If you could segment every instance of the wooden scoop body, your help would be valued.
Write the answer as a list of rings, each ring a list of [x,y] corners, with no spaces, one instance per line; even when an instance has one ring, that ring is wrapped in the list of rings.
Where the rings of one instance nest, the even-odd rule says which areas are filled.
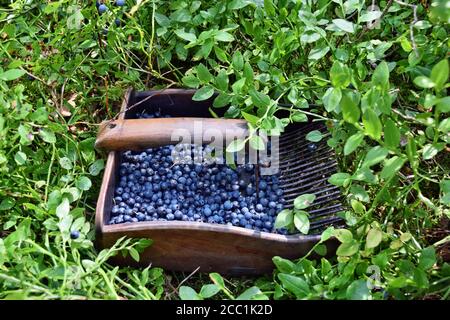
[[[180,142],[186,143],[207,144],[222,138],[223,142],[227,138],[245,138],[248,134],[246,121],[239,119],[189,118],[168,118],[146,119],[122,119],[111,121],[105,121],[100,126],[95,145],[96,149],[112,151],[137,150],[171,144],[176,144]]]

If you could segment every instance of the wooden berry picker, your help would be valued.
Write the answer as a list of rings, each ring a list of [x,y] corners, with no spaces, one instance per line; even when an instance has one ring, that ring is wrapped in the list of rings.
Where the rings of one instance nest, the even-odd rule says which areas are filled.
[[[122,236],[153,239],[153,243],[141,253],[139,263],[130,257],[116,256],[113,263],[124,265],[158,266],[177,271],[192,271],[199,267],[202,272],[216,271],[226,274],[259,274],[269,272],[273,269],[272,257],[277,256],[292,259],[304,256],[319,242],[323,229],[331,225],[343,224],[338,214],[343,210],[339,188],[329,184],[327,180],[338,168],[332,151],[323,140],[313,144],[305,138],[308,133],[327,134],[324,123],[316,122],[290,124],[280,136],[261,135],[253,141],[264,145],[264,151],[256,152],[254,143],[248,143],[250,131],[245,120],[217,118],[211,116],[212,99],[200,102],[192,100],[194,90],[168,89],[163,91],[127,92],[118,118],[101,124],[95,147],[109,152],[97,206],[96,219],[97,243],[100,248],[110,247]],[[326,241],[328,255],[334,252],[336,245],[334,241]]]

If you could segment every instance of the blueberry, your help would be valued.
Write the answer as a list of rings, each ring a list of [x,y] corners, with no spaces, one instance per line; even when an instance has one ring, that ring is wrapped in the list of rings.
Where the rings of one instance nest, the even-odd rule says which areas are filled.
[[[209,207],[205,207],[203,210],[203,214],[208,217],[211,216],[212,212],[212,211]]]
[[[174,214],[170,213],[169,214],[168,213],[166,217],[167,219],[168,220],[174,220],[175,218]]]
[[[262,212],[264,209],[262,205],[261,204],[257,204],[255,208],[257,212]]]
[[[105,4],[101,4],[98,6],[98,10],[100,14],[101,14],[107,11],[108,9],[108,8]]]
[[[180,210],[176,210],[174,213],[174,215],[175,219],[180,220],[183,218],[183,214]]]
[[[307,145],[307,149],[312,152],[313,151],[317,150],[317,145],[315,143],[311,143]]]
[[[224,209],[227,210],[231,210],[233,206],[232,204],[228,199],[224,204]]]
[[[80,235],[79,231],[76,230],[72,230],[70,234],[71,239],[78,239]]]

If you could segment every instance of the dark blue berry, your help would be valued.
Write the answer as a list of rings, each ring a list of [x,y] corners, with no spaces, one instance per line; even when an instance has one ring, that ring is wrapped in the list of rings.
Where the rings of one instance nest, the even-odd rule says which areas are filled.
[[[75,230],[72,230],[70,234],[71,239],[75,239],[74,240],[79,238],[80,235],[79,231]]]

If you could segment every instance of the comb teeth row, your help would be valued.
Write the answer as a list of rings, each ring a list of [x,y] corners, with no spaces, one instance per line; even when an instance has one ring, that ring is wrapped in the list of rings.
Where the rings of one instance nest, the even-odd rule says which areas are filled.
[[[303,194],[312,194],[316,195],[316,199],[312,205],[306,209],[310,216],[310,230],[314,232],[318,232],[331,225],[343,225],[343,219],[336,215],[345,209],[341,202],[342,198],[339,188],[329,183],[328,180],[331,175],[337,172],[337,164],[334,151],[326,144],[326,138],[316,143],[310,142],[306,139],[306,135],[313,130],[318,130],[324,135],[328,134],[327,129],[323,123],[316,122],[307,124],[280,136],[280,167],[281,175],[280,182],[284,192],[284,197],[286,200],[286,208],[293,208],[293,203],[296,197]]]

